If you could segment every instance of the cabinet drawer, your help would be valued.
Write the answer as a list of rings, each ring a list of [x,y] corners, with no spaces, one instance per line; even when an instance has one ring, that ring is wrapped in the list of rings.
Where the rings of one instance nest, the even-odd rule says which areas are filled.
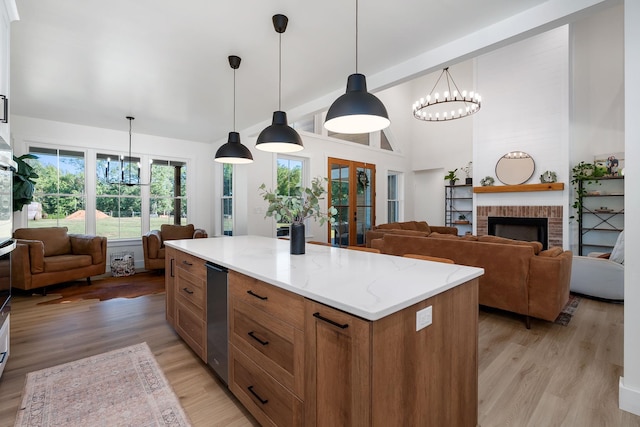
[[[300,296],[236,272],[230,271],[229,276],[229,288],[230,296],[234,297],[266,312],[273,316],[286,322],[301,330],[304,329],[304,299]]]
[[[206,272],[205,261],[202,259],[186,253],[181,251],[177,251],[176,258],[176,266],[190,272],[203,280],[206,280]]]
[[[259,310],[255,310],[252,306],[236,298],[232,298],[230,310],[230,340],[239,349],[246,354],[273,377],[299,397],[303,398],[304,384],[304,332]]]
[[[176,269],[175,290],[178,299],[184,303],[193,305],[196,312],[202,314],[202,319],[205,320],[204,316],[206,303],[206,281],[180,267]]]
[[[303,403],[292,394],[240,351],[232,345],[230,349],[230,389],[234,394],[262,425],[277,426],[303,426],[304,420]]]
[[[186,306],[179,301],[176,302],[176,329],[178,333],[183,339],[194,351],[194,352],[206,362],[207,361],[206,352],[206,332],[205,323],[200,317],[200,316],[194,313]]]

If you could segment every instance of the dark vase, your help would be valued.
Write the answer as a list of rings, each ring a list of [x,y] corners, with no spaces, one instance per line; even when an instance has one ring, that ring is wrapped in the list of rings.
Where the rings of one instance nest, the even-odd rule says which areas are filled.
[[[465,184],[470,185],[472,184],[472,178],[465,178]]]
[[[296,255],[301,254],[305,254],[305,227],[303,223],[292,223],[290,227],[290,253]]]

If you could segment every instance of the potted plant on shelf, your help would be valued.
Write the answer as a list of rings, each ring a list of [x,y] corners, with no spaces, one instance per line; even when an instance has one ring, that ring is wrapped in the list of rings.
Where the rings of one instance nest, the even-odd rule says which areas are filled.
[[[448,173],[449,174],[445,175],[444,179],[449,181],[450,186],[454,186],[456,181],[460,180],[459,179],[456,175],[456,173],[458,169],[456,167],[456,169],[448,171]]]
[[[290,224],[290,250],[291,254],[305,254],[305,230],[304,221],[308,218],[315,218],[322,226],[325,222],[334,223],[337,210],[333,206],[328,208],[327,212],[322,212],[319,204],[326,192],[323,184],[327,182],[327,178],[315,177],[311,183],[311,187],[297,187],[293,189],[290,195],[281,195],[272,190],[267,190],[264,183],[259,187],[260,193],[264,200],[268,202],[268,207],[264,217],[273,217],[278,222],[286,223]]]
[[[604,172],[594,163],[589,163],[581,161],[572,168],[572,176],[571,183],[575,191],[575,198],[572,207],[578,212],[582,210],[582,202],[587,193],[586,185],[595,184],[601,185],[598,179],[604,176]],[[577,217],[574,215],[570,215],[571,220],[572,219]],[[580,222],[580,217],[578,216],[576,221]]]
[[[467,165],[461,168],[461,169],[465,174],[466,178],[465,179],[465,184],[470,185],[472,184],[472,161],[469,161]]]

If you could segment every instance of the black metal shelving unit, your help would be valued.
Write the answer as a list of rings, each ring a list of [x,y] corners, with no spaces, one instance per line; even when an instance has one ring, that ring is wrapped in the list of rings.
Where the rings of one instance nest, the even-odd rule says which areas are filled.
[[[582,180],[578,182],[580,195],[585,189],[587,193],[581,197],[580,208],[577,213],[579,220],[579,240],[578,245],[579,255],[585,255],[585,247],[605,252],[610,252],[619,234],[624,229],[624,177],[602,177],[597,179],[597,183],[588,184],[588,180]]]
[[[464,234],[472,231],[473,197],[473,188],[472,184],[463,184],[459,185],[445,185],[445,226],[457,227],[459,233]],[[465,215],[469,223],[456,223],[460,214]]]

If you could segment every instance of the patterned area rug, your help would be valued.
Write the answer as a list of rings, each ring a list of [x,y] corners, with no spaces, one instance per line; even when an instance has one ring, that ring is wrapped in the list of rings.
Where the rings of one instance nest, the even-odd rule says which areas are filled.
[[[15,422],[15,427],[38,426],[79,426],[170,426],[174,427],[191,426],[175,395],[146,343],[136,345],[98,355],[27,374],[22,402]]]
[[[554,323],[559,324],[563,326],[567,326],[571,319],[577,309],[581,299],[580,297],[572,294],[570,294],[569,299],[567,303],[563,309],[554,322]]]

